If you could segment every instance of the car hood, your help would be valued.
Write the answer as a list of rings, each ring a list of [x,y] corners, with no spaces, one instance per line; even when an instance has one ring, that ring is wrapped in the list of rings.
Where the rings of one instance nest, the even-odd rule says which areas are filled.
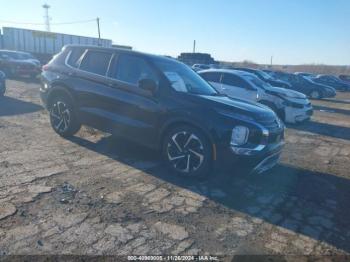
[[[295,98],[306,99],[306,96],[303,94],[299,92],[292,90],[283,88],[275,87],[272,86],[265,89],[268,90],[272,92],[280,94],[291,98]]]
[[[211,107],[219,113],[222,113],[226,115],[230,115],[234,118],[239,118],[244,119],[251,118],[252,120],[263,121],[270,119],[274,119],[277,117],[273,111],[262,105],[228,97],[226,96],[219,96],[197,95],[190,95],[193,102]]]

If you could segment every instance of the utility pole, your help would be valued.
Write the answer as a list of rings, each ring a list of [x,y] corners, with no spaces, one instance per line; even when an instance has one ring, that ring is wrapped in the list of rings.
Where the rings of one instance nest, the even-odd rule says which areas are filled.
[[[272,68],[273,62],[273,56],[271,56],[270,64]]]
[[[45,4],[41,6],[44,8],[45,12],[44,19],[45,21],[46,31],[50,32],[50,20],[51,18],[49,16],[49,11],[50,5],[49,5],[45,3]]]
[[[98,37],[99,41],[98,39],[98,45],[100,46],[101,45],[101,41],[100,28],[100,18],[98,17],[96,18],[97,24],[98,33]]]
[[[194,40],[193,45],[193,52],[194,54],[196,52],[195,48],[196,50],[196,40]]]

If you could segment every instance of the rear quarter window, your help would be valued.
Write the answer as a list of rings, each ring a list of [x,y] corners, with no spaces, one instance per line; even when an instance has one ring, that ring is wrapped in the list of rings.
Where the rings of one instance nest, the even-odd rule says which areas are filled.
[[[69,57],[67,62],[68,64],[69,65],[76,68],[79,66],[80,59],[83,54],[85,51],[85,49],[80,49],[74,49],[70,51]]]

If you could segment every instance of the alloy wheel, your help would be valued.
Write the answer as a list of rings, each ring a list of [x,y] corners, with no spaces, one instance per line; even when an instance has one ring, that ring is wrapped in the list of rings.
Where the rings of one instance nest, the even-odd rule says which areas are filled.
[[[70,125],[71,118],[71,114],[68,107],[67,106],[64,102],[60,101],[56,101],[53,105],[51,110],[50,111],[50,115],[53,127],[60,133],[63,133],[67,131]]]
[[[190,132],[183,131],[174,134],[171,136],[167,144],[167,153],[168,161],[170,162],[174,169],[182,173],[187,174],[195,171],[199,169],[203,163],[204,159],[204,149],[202,141],[194,134]]]

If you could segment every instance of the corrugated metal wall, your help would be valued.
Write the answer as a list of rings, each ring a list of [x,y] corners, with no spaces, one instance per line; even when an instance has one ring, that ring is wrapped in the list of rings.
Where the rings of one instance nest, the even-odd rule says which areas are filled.
[[[4,45],[0,48],[12,50],[22,51],[39,54],[46,54],[50,55],[58,53],[64,45],[71,44],[94,45],[98,45],[99,39],[97,38],[63,34],[50,32],[31,30],[25,29],[4,27],[3,29],[2,42],[0,38],[0,46],[2,44]],[[112,47],[112,41],[107,39],[100,39],[100,45],[104,47]]]

